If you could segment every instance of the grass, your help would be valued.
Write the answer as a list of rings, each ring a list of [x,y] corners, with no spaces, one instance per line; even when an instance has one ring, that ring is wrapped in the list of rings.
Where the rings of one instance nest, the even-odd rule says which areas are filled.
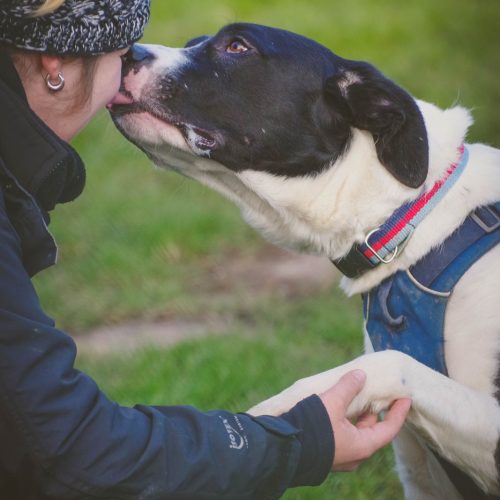
[[[144,156],[120,137],[103,113],[73,143],[88,164],[88,187],[77,202],[57,208],[51,226],[62,251],[59,265],[41,274],[34,280],[46,311],[57,319],[57,324],[72,333],[133,318],[154,318],[167,314],[187,316],[216,310],[247,319],[237,324],[230,335],[189,342],[168,350],[148,349],[130,356],[93,359],[79,358],[79,366],[94,376],[103,389],[121,403],[190,404],[203,408],[221,407],[238,411],[285,387],[301,375],[316,372],[348,360],[361,350],[359,301],[348,301],[335,290],[299,300],[285,301],[278,297],[246,305],[242,296],[225,303],[207,299],[195,284],[210,258],[225,251],[256,252],[262,239],[243,223],[236,208],[216,194],[188,180],[152,168]],[[368,60],[418,97],[447,108],[457,102],[473,109],[476,120],[469,138],[500,146],[499,89],[500,3],[496,0],[453,0],[385,1],[227,0],[178,2],[173,0],[156,0],[144,41],[179,46],[195,35],[215,32],[225,23],[243,20],[282,27],[314,38],[344,57]],[[363,466],[358,474],[335,474],[321,488],[293,490],[284,496],[288,499],[397,499],[402,494],[392,469],[392,455],[388,449]]]

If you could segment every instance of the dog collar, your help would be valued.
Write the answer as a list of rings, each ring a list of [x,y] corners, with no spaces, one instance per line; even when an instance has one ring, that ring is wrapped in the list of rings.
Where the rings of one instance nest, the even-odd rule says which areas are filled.
[[[331,261],[347,278],[356,278],[381,264],[387,264],[391,262],[399,255],[417,226],[455,183],[467,164],[469,155],[467,148],[463,145],[459,147],[460,158],[448,168],[443,178],[437,180],[430,190],[423,193],[420,197],[407,203],[396,209],[386,222],[368,232],[362,243],[356,243],[343,258]]]

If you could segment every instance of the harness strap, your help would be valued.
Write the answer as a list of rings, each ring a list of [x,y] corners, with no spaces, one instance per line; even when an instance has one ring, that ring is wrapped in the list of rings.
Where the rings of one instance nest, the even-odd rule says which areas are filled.
[[[434,249],[409,269],[411,274],[420,284],[426,287],[438,291],[446,292],[451,290],[458,280],[472,264],[493,247],[500,242],[500,202],[493,205],[479,207],[467,216],[463,224],[438,247]],[[453,268],[450,264],[454,263]]]

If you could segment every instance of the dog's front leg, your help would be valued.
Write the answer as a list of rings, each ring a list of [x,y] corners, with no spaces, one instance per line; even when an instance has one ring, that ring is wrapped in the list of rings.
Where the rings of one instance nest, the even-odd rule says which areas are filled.
[[[468,474],[486,493],[498,495],[500,492],[498,455],[500,432],[500,408],[496,399],[488,394],[479,392],[463,385],[439,373],[434,371],[410,358],[411,362],[405,370],[406,383],[410,386],[410,396],[413,400],[412,409],[409,415],[408,422],[424,440],[443,457]]]
[[[495,493],[499,492],[498,473],[495,463],[495,452],[500,434],[500,408],[494,398],[466,387],[431,369],[402,353],[395,351],[383,351],[365,355],[334,369],[298,381],[281,393],[252,408],[249,412],[254,415],[263,414],[279,415],[294,406],[297,402],[311,394],[323,392],[333,385],[347,372],[359,368],[368,374],[364,389],[356,396],[349,408],[349,416],[357,416],[365,411],[378,412],[389,407],[393,400],[409,396],[413,402],[408,421],[426,441],[444,457],[467,472],[486,492]]]
[[[279,394],[264,401],[250,409],[249,413],[255,415],[267,414],[272,415],[278,415],[287,411],[302,399],[314,393],[318,394],[324,392],[337,382],[343,375],[352,370],[361,369],[367,373],[367,378],[364,388],[353,401],[349,409],[349,416],[356,416],[367,410],[377,413],[383,409],[387,409],[391,402],[402,397],[411,397],[410,387],[405,384],[403,365],[407,356],[396,351],[382,351],[361,356],[348,363],[322,373],[299,380]]]

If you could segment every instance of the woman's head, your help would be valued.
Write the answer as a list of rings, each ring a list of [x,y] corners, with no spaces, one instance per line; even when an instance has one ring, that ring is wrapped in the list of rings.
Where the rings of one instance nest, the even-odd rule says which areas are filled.
[[[141,36],[149,15],[149,0],[3,0],[0,4],[0,43],[10,51],[32,108],[58,135],[68,140],[81,129],[99,109],[106,105],[118,91],[120,83],[121,57],[130,45]]]
[[[89,122],[91,118],[111,100],[119,90],[121,78],[121,56],[129,49],[125,48],[120,50],[101,55],[81,57],[43,54],[17,50],[12,51],[12,58],[23,85],[31,108],[57,135],[66,140],[70,140]],[[49,84],[57,88],[61,81],[64,79],[62,89],[52,90]]]

